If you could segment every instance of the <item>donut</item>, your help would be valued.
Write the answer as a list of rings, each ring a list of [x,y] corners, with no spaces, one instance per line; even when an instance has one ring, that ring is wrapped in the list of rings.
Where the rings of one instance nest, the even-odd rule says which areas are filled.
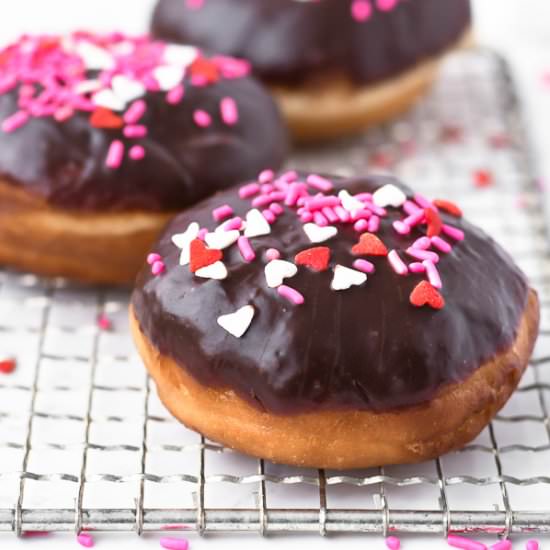
[[[275,103],[258,82],[249,75],[248,63],[220,55],[209,55],[196,48],[117,33],[102,35],[77,32],[64,36],[25,36],[0,50],[0,263],[47,276],[61,276],[92,283],[128,283],[135,277],[147,252],[168,220],[180,210],[221,189],[255,176],[263,166],[280,167],[288,147],[287,132]]]
[[[204,0],[200,2],[177,0],[158,0],[152,19],[151,30],[154,35],[174,41],[185,41],[250,60],[257,75],[269,85],[282,108],[294,137],[300,141],[317,141],[357,132],[366,127],[388,120],[410,107],[432,84],[441,58],[448,52],[471,41],[471,16],[469,0]]]
[[[535,342],[539,320],[538,297],[510,256],[481,230],[464,220],[456,203],[415,193],[388,174],[345,178],[291,171],[275,174],[267,170],[256,181],[217,194],[174,218],[152,251],[154,261],[162,263],[156,275],[148,264],[139,273],[131,300],[130,317],[135,343],[166,407],[185,425],[228,447],[276,462],[299,466],[342,469],[423,461],[461,447],[478,435],[512,394],[526,367]],[[212,213],[223,206],[229,216],[217,224]]]

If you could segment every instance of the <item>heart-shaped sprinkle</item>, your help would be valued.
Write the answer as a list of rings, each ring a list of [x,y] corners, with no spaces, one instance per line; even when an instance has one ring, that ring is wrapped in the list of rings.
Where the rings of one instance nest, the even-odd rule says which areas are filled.
[[[261,213],[258,209],[251,209],[246,215],[246,226],[245,230],[244,235],[249,238],[267,235],[271,233],[271,228],[265,217]]]
[[[0,360],[0,373],[6,374],[10,374],[15,370],[16,366],[16,361],[11,358],[7,358],[9,359]]]
[[[123,75],[115,75],[111,81],[111,86],[116,96],[126,103],[130,102],[145,95],[146,91],[144,85],[137,81],[129,78]]]
[[[227,268],[224,263],[220,261],[216,261],[215,263],[208,265],[197,270],[194,274],[199,277],[220,280],[227,278],[228,274]]]
[[[164,49],[163,54],[164,61],[169,65],[178,65],[182,67],[187,67],[194,61],[197,56],[197,50],[195,47],[183,45],[167,44]]]
[[[407,199],[407,198],[404,192],[396,186],[392,184],[387,184],[375,191],[372,198],[373,202],[376,206],[384,208],[388,206],[396,207],[397,208],[402,206]]]
[[[307,249],[299,253],[295,257],[295,261],[297,265],[302,265],[319,272],[325,271],[328,267],[330,259],[330,249],[327,247],[320,246],[322,247],[315,247]]]
[[[437,199],[433,201],[435,206],[451,215],[459,218],[463,216],[462,210],[454,203],[447,200]]]
[[[304,231],[312,243],[318,243],[326,241],[333,237],[337,235],[338,231],[336,227],[329,225],[322,227],[314,223],[306,223],[303,227]]]
[[[92,114],[89,120],[91,126],[96,128],[113,129],[121,128],[124,124],[123,119],[111,111],[111,110],[104,107],[97,107]]]
[[[366,274],[356,270],[340,265],[336,265],[334,269],[334,276],[331,284],[331,288],[336,291],[349,289],[353,286],[358,286],[366,282],[367,278]]]
[[[270,288],[274,288],[280,286],[285,278],[290,278],[296,275],[297,271],[297,267],[292,263],[284,260],[276,259],[269,262],[265,267],[264,271],[267,284]]]
[[[154,69],[153,73],[154,77],[158,84],[160,89],[164,91],[168,91],[176,87],[180,83],[183,78],[183,71],[180,67],[172,66],[161,66]]]
[[[206,243],[210,248],[222,250],[229,247],[237,241],[241,233],[237,230],[226,231],[222,229],[220,230],[216,230],[215,232],[207,233],[204,238]]]
[[[354,212],[363,209],[363,203],[354,197],[346,190],[342,190],[337,194],[340,199],[342,207],[346,210],[353,213]]]
[[[428,281],[421,281],[413,290],[410,296],[410,303],[414,306],[419,307],[428,306],[434,309],[440,309],[444,307],[445,303],[444,299],[437,289],[432,286]]]
[[[172,235],[171,240],[177,247],[181,249],[181,253],[179,262],[181,266],[189,264],[190,258],[190,245],[191,241],[197,238],[199,233],[200,228],[198,223],[192,222],[188,227],[184,233],[176,234]]]
[[[219,69],[217,65],[211,61],[202,57],[197,57],[193,62],[189,68],[192,77],[198,77],[202,79],[208,83],[213,83],[219,80],[220,74]]]
[[[211,265],[222,259],[223,255],[221,250],[207,248],[204,242],[200,239],[196,238],[190,242],[190,270],[194,273],[203,268]]]
[[[230,314],[223,315],[217,318],[217,323],[225,330],[237,338],[242,337],[249,327],[255,314],[254,306],[247,305],[242,307],[235,312]]]
[[[103,89],[93,95],[92,100],[95,105],[103,107],[110,109],[114,111],[120,111],[124,110],[126,106],[126,102],[120,99],[112,90],[108,89]]]
[[[432,237],[437,236],[441,233],[443,224],[441,219],[437,211],[432,208],[425,208],[425,216],[428,227],[427,232],[427,236],[431,238]]]
[[[74,46],[75,51],[82,59],[85,67],[89,70],[96,70],[111,69],[115,66],[115,61],[112,55],[105,49],[86,41],[79,41]]]
[[[355,255],[382,256],[387,256],[388,250],[379,237],[371,233],[363,233],[360,237],[358,244],[354,245],[351,252]]]

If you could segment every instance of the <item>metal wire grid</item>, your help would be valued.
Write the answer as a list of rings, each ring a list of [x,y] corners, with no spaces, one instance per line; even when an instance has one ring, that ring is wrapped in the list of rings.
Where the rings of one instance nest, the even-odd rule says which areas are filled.
[[[540,292],[543,306],[542,328],[537,352],[517,394],[481,436],[462,451],[422,465],[343,472],[298,470],[243,457],[184,429],[163,410],[130,345],[125,316],[128,295],[118,290],[92,290],[6,271],[0,273],[0,353],[6,353],[21,340],[17,375],[0,379],[0,531],[62,531],[79,530],[143,531],[166,530],[285,532],[414,532],[446,534],[450,531],[509,533],[550,531],[550,420],[547,403],[550,375],[544,368],[550,361],[550,256],[547,250],[544,215],[525,141],[517,99],[506,65],[491,52],[476,51],[457,55],[449,61],[434,92],[406,118],[354,140],[322,149],[303,151],[293,158],[293,165],[346,174],[365,170],[366,165],[391,169],[427,194],[455,198],[472,218],[505,243]],[[472,186],[472,177],[481,170],[494,178],[494,184],[483,191]],[[116,330],[101,332],[94,321],[100,315],[111,316]],[[169,505],[178,496],[185,485],[190,501],[185,505]],[[162,441],[155,435],[160,427],[178,431]],[[227,506],[236,491],[244,488],[246,494],[232,506]],[[107,440],[99,442],[97,425],[104,425]],[[61,494],[63,505],[51,505],[50,497]],[[73,398],[79,411],[62,409]],[[72,440],[68,435],[76,424],[80,431]],[[115,493],[121,486],[126,492],[121,501]],[[148,496],[156,493],[158,504],[148,503]],[[43,401],[47,393],[55,394],[52,402]],[[427,490],[431,494],[426,505],[421,504]],[[59,457],[71,454],[65,466]],[[483,461],[483,475],[475,475]],[[467,494],[455,498],[455,489]],[[541,465],[530,459],[541,456]],[[92,466],[99,456],[101,466]]]

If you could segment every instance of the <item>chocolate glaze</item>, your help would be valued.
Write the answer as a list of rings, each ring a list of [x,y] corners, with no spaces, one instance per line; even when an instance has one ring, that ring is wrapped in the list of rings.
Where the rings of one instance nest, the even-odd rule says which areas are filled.
[[[287,152],[287,135],[274,102],[254,79],[245,77],[231,80],[222,79],[206,87],[191,86],[187,78],[183,81],[186,88],[185,99],[177,105],[169,105],[165,99],[165,92],[149,92],[144,96],[148,109],[140,122],[148,127],[148,136],[138,141],[146,148],[146,157],[139,161],[125,160],[119,169],[108,169],[104,163],[112,139],[121,139],[127,148],[136,141],[121,137],[121,131],[95,128],[89,124],[89,113],[79,112],[61,124],[53,118],[33,118],[24,126],[11,133],[0,132],[0,180],[6,180],[46,199],[50,204],[64,208],[86,210],[177,210],[232,184],[254,176],[265,166],[281,166]],[[219,113],[219,101],[225,97],[233,97],[239,106],[239,122],[233,126],[224,125],[219,116],[213,116],[211,126],[206,129],[198,127],[193,120],[193,111],[203,109],[211,113]],[[16,90],[0,96],[0,122],[18,110]]]
[[[298,82],[317,73],[332,71],[343,72],[359,84],[371,83],[394,75],[413,66],[420,61],[440,53],[457,41],[468,27],[471,20],[469,0],[402,0],[390,11],[382,11],[372,2],[374,13],[368,21],[360,23],[351,17],[351,0],[324,0],[317,2],[299,2],[295,0],[206,0],[201,9],[186,8],[183,0],[159,0],[152,21],[152,32],[157,36],[174,41],[191,43],[250,60],[259,76],[274,82]]]
[[[213,230],[211,209],[227,202],[241,217],[250,209],[250,201],[240,200],[234,190],[225,191],[199,204],[172,220],[154,250],[163,256],[168,271],[160,277],[152,276],[148,265],[141,272],[131,301],[143,333],[161,353],[170,357],[204,385],[230,388],[255,405],[277,414],[340,408],[382,411],[418,404],[430,399],[445,384],[462,381],[484,362],[507,348],[515,338],[526,303],[528,288],[526,280],[507,253],[481,230],[464,221],[442,213],[443,220],[465,231],[465,240],[455,245],[450,254],[442,254],[438,267],[443,283],[444,309],[414,308],[408,301],[411,292],[423,275],[397,276],[385,258],[367,258],[377,266],[364,285],[337,292],[330,289],[332,269],[318,274],[300,266],[298,274],[286,283],[304,294],[305,304],[296,307],[267,287],[264,276],[265,252],[270,246],[281,250],[282,258],[293,261],[295,254],[314,245],[310,243],[295,212],[288,209],[272,226],[271,235],[250,239],[258,257],[251,263],[243,262],[236,244],[223,252],[230,277],[222,281],[200,279],[178,264],[179,250],[170,242],[171,235],[184,231],[192,220]],[[238,340],[216,324],[217,316],[232,312],[251,303],[257,312],[246,334]],[[332,250],[331,264],[352,265],[351,247],[359,238],[352,226],[340,226],[338,235],[324,244]],[[389,249],[405,250],[422,232],[415,229],[407,236],[400,236],[390,227],[393,220],[401,218],[401,210],[390,208],[378,234]],[[363,178],[335,179],[337,186],[354,193],[374,190],[387,182],[398,183],[391,177],[371,176]]]

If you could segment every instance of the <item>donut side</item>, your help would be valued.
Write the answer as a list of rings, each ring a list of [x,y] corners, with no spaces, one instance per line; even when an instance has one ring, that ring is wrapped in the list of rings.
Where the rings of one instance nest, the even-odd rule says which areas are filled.
[[[530,290],[515,340],[508,348],[481,364],[466,380],[445,385],[427,403],[380,413],[364,410],[327,410],[285,415],[271,413],[252,406],[230,389],[206,386],[200,383],[181,365],[159,351],[143,333],[132,309],[130,313],[131,329],[139,352],[150,374],[156,383],[161,400],[174,416],[190,428],[233,449],[280,463],[308,467],[342,469],[371,467],[383,464],[415,463],[436,457],[465,445],[479,434],[511,396],[527,366],[537,336],[539,320],[539,302],[535,292]]]

